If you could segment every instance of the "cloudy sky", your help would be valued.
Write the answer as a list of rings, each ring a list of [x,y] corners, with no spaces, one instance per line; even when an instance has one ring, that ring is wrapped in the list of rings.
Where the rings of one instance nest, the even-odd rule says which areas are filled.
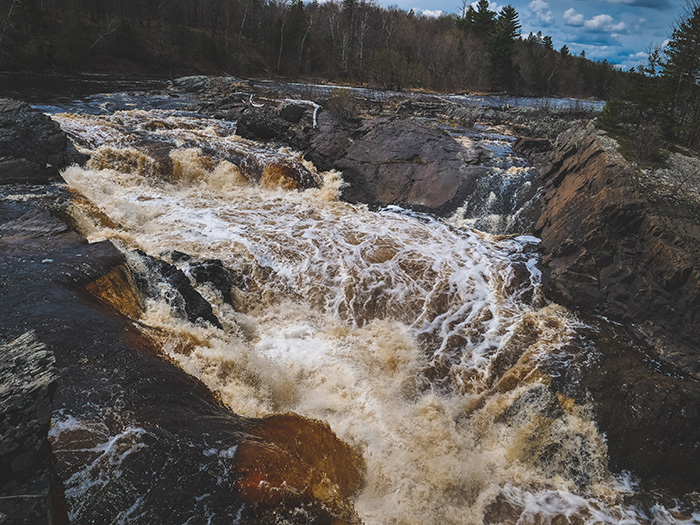
[[[646,56],[646,50],[650,44],[661,44],[670,37],[672,25],[683,12],[684,0],[510,0],[490,0],[491,10],[498,10],[510,2],[519,13],[523,34],[540,31],[552,37],[556,50],[566,44],[574,55],[584,50],[588,58],[605,59],[626,69],[639,64]],[[455,13],[460,10],[462,0],[379,0],[383,6],[393,5],[406,10],[414,9],[416,13],[435,14],[440,12]]]

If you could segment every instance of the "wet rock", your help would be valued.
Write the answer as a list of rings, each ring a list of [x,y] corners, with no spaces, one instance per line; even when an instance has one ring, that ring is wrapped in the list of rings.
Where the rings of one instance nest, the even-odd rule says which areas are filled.
[[[578,338],[567,345],[575,359],[554,374],[555,386],[584,403],[592,403],[595,419],[600,429],[606,436],[610,467],[615,471],[629,470],[644,481],[645,485],[666,487],[675,495],[695,491],[700,488],[700,383],[691,376],[680,373],[677,369],[651,357],[645,349],[629,343],[631,337],[624,329],[593,319],[587,319],[586,323],[590,328],[581,329]]]
[[[88,160],[86,156],[77,152],[58,125],[47,116],[33,109],[26,103],[8,99],[0,99],[0,184],[21,183],[39,184],[54,180],[60,180],[58,170],[74,163],[82,163]]]
[[[553,151],[541,160],[538,167],[544,182],[541,204],[542,211],[536,226],[544,252],[545,277],[550,296],[562,303],[606,315],[624,324],[633,326],[638,337],[652,345],[655,357],[669,362],[687,374],[700,378],[700,262],[700,219],[697,213],[698,203],[684,198],[682,193],[663,190],[660,186],[640,184],[640,176],[617,152],[614,145],[591,126],[579,126],[559,137]],[[680,179],[690,174],[678,173]]]
[[[204,91],[212,85],[212,80],[208,76],[200,75],[196,76],[181,77],[173,80],[170,89],[174,91],[182,91],[188,93]]]
[[[282,137],[290,129],[290,122],[279,116],[275,110],[264,107],[249,107],[242,112],[237,123],[237,134],[245,138],[256,140],[268,141]]]
[[[270,189],[299,190],[319,187],[321,184],[319,179],[302,165],[286,161],[279,161],[266,164],[260,176],[259,183],[261,187]]]
[[[134,275],[136,284],[143,295],[150,298],[165,300],[177,314],[193,323],[207,322],[219,328],[223,327],[213,312],[210,304],[196,291],[183,271],[163,260],[149,255],[137,249],[135,255],[141,264],[134,266],[135,271]],[[164,289],[162,284],[168,285]]]
[[[30,331],[9,342],[0,344],[0,390],[2,394],[2,417],[0,421],[0,522],[21,524],[58,523],[68,523],[65,508],[59,505],[63,497],[63,488],[55,473],[54,459],[48,439],[52,410],[52,400],[58,377],[52,352]]]
[[[347,186],[343,189],[342,198],[350,202],[362,202],[375,205],[397,204],[441,215],[448,214],[458,207],[472,190],[476,180],[484,174],[484,168],[479,165],[489,156],[484,148],[476,144],[468,148],[435,127],[409,119],[390,119],[378,118],[364,122],[353,135],[354,141],[335,163],[335,167],[341,171]]]
[[[267,510],[282,502],[297,508],[316,508],[329,519],[339,516],[344,523],[361,523],[351,506],[346,505],[348,498],[356,494],[363,486],[364,464],[361,457],[350,447],[338,439],[327,424],[310,420],[291,414],[269,416],[260,420],[249,429],[250,434],[261,439],[250,439],[243,442],[237,452],[238,459],[236,468],[240,476],[237,482],[237,489],[259,514],[265,515]]]
[[[230,271],[224,266],[222,261],[218,259],[208,259],[200,262],[192,263],[189,268],[189,271],[198,284],[209,284],[222,294],[223,301],[230,305],[234,305],[231,295],[231,288],[233,287],[234,279]]]
[[[489,156],[488,152],[478,144],[467,147],[436,127],[406,118],[375,118],[364,121],[339,117],[327,111],[321,111],[317,117],[317,127],[313,127],[313,108],[307,105],[288,103],[280,108],[274,105],[263,107],[251,107],[244,110],[238,123],[237,133],[246,138],[266,141],[273,140],[285,143],[305,152],[305,156],[321,171],[336,169],[342,171],[345,184],[341,198],[350,202],[359,202],[375,205],[395,204],[441,215],[453,212],[471,191],[476,180],[485,173],[481,165]],[[261,175],[261,185],[271,181],[278,187],[298,188],[299,184],[285,176],[280,180],[280,169]]]
[[[340,118],[326,111],[320,111],[317,118],[318,127],[313,133],[310,139],[308,148],[305,154],[319,170],[324,171],[334,169],[336,163],[346,152],[356,138],[361,138],[361,131],[357,133],[359,122]]]

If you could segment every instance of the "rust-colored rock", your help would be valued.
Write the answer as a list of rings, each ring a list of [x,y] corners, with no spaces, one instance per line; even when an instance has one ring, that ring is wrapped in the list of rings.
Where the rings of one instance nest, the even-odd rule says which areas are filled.
[[[143,302],[133,277],[126,265],[122,264],[111,269],[109,273],[86,285],[86,289],[93,295],[124,315],[132,319],[138,319],[143,312]]]
[[[300,190],[311,188],[320,187],[320,182],[312,173],[302,166],[289,162],[281,161],[270,163],[265,166],[260,177],[259,185],[264,188],[269,189]]]
[[[266,506],[283,504],[287,506],[321,504],[330,515],[345,522],[353,522],[357,520],[348,498],[358,492],[363,482],[363,463],[361,457],[346,444],[339,440],[327,424],[292,414],[267,416],[247,431],[261,440],[245,440],[238,448],[236,454],[236,470],[241,476],[236,486],[243,499],[249,502]]]

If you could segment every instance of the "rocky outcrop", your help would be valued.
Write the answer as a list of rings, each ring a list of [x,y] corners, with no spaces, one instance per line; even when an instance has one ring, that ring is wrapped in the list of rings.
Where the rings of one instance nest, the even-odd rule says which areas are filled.
[[[63,488],[55,472],[54,459],[48,439],[52,410],[52,400],[58,377],[52,352],[37,340],[33,332],[28,332],[0,346],[0,382],[2,394],[2,417],[0,421],[0,523],[32,524],[45,523],[54,524],[67,523],[67,518]]]
[[[549,292],[554,299],[568,305],[598,312],[634,328],[638,335],[651,345],[655,357],[667,361],[687,374],[700,378],[700,265],[700,220],[696,203],[683,198],[683,193],[655,184],[653,175],[644,179],[617,152],[614,145],[591,126],[580,126],[560,136],[553,151],[540,160],[540,170],[544,181],[541,215],[535,229],[541,238]],[[678,175],[679,183],[692,173]]]
[[[17,183],[39,184],[60,179],[58,170],[74,163],[83,163],[88,158],[77,151],[58,125],[47,116],[35,111],[26,103],[8,99],[0,99],[0,184]]]
[[[241,136],[252,140],[267,141],[274,141],[287,144],[300,151],[306,151],[310,146],[312,138],[317,131],[314,118],[315,110],[313,103],[307,103],[287,101],[266,100],[264,105],[253,105],[249,101],[241,111],[237,123],[236,133]]]
[[[489,158],[487,150],[475,143],[467,146],[436,127],[410,118],[392,118],[382,117],[363,120],[340,118],[327,111],[319,112],[316,121],[317,127],[313,126],[313,107],[290,103],[261,107],[251,107],[242,111],[236,132],[246,138],[265,141],[272,140],[288,144],[305,152],[305,156],[321,171],[336,169],[343,172],[344,186],[341,196],[345,201],[381,205],[394,204],[442,215],[452,213],[473,189],[475,181],[484,174],[483,162]]]
[[[593,404],[596,421],[607,437],[611,466],[617,470],[627,469],[647,480],[656,479],[674,490],[694,491],[700,487],[700,410],[700,230],[697,196],[676,190],[693,172],[676,172],[674,181],[664,182],[658,171],[645,173],[631,166],[617,151],[617,144],[591,125],[581,125],[559,136],[550,153],[545,142],[522,141],[521,148],[530,150],[543,178],[541,213],[535,229],[542,240],[544,278],[547,292],[554,300],[579,310],[582,315],[600,314],[627,327],[623,330],[589,317],[587,324],[598,328],[583,332],[577,352],[581,366],[569,366],[559,375],[571,395]]]

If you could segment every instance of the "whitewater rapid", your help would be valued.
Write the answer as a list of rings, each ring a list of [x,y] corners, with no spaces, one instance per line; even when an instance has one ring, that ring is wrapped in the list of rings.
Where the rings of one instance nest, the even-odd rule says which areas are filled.
[[[666,509],[658,509],[656,516],[644,516],[624,502],[634,489],[629,478],[613,476],[607,468],[605,439],[596,428],[589,409],[549,389],[548,363],[567,360],[566,347],[582,324],[567,310],[543,299],[534,237],[497,237],[396,208],[374,211],[337,200],[343,174],[318,172],[293,151],[266,147],[240,139],[229,124],[175,112],[134,110],[101,116],[63,114],[55,117],[81,147],[94,153],[91,166],[69,168],[62,175],[77,197],[70,212],[89,242],[110,239],[124,251],[135,271],[144,271],[134,249],[171,261],[188,274],[192,262],[217,259],[241,280],[233,290],[234,309],[212,288],[200,284],[197,289],[211,304],[224,329],[182,320],[164,301],[150,300],[139,323],[183,369],[204,381],[235,412],[248,416],[292,412],[327,422],[336,434],[361,454],[367,465],[365,487],[353,503],[367,524],[588,523],[675,522]],[[231,152],[263,164],[286,160],[310,170],[322,185],[301,192],[262,188],[245,175],[245,166],[231,162]],[[173,173],[163,178],[142,142],[145,137],[171,140]],[[190,258],[173,258],[174,252],[186,253]]]

